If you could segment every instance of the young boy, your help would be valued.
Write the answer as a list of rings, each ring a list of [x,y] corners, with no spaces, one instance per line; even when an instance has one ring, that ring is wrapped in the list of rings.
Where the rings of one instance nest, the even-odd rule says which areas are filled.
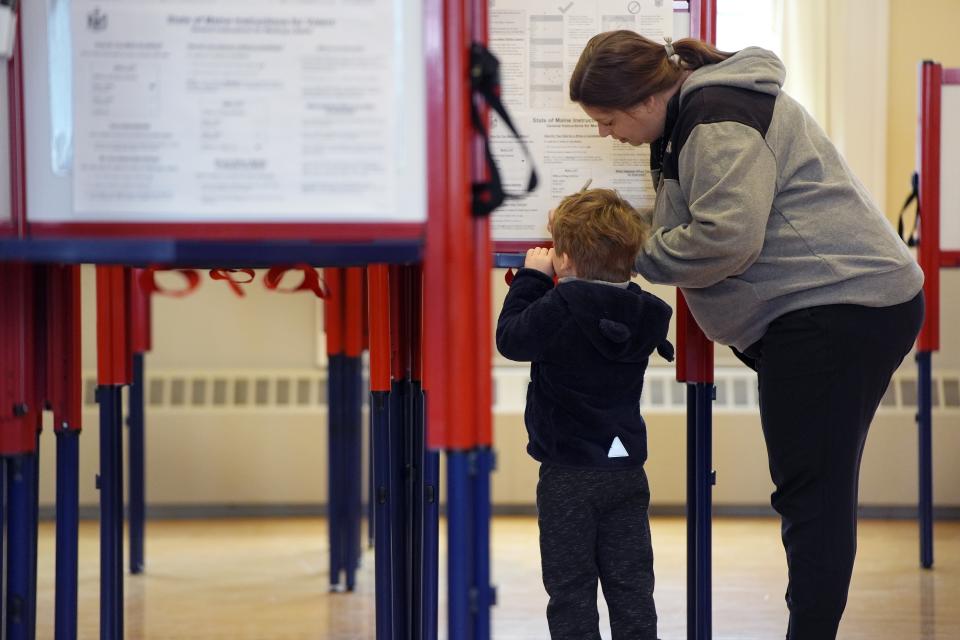
[[[654,349],[671,361],[674,349],[666,339],[671,310],[665,302],[630,282],[634,260],[649,231],[635,210],[613,190],[593,189],[566,197],[552,214],[550,228],[555,248],[531,248],[510,287],[497,326],[497,348],[508,359],[532,362],[525,415],[529,454],[541,463],[537,499],[543,581],[549,597],[547,616],[552,639],[599,640],[598,578],[609,609],[613,640],[655,640],[657,618],[653,599],[654,575],[648,516],[649,490],[643,467],[646,456],[646,432],[639,405],[647,361]]]

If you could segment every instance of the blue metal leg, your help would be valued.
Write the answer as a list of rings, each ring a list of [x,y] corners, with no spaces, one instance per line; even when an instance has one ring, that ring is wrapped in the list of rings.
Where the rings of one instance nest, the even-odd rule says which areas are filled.
[[[100,622],[101,640],[123,640],[123,531],[122,422],[122,399],[120,386],[98,386],[97,397],[100,408],[100,471],[98,479],[100,494],[101,522],[101,583]]]
[[[490,583],[490,528],[491,514],[490,475],[494,465],[494,455],[491,449],[477,449],[473,480],[474,535],[473,570],[473,585],[476,595],[476,602],[474,624],[474,640],[488,640],[491,636],[490,609],[494,602],[494,590]]]
[[[368,414],[368,485],[367,508],[367,545],[369,550],[375,548],[375,528],[376,506],[377,497],[376,490],[374,448],[374,443],[376,435],[375,431],[374,412],[372,396],[368,395],[370,400]]]
[[[406,479],[408,475],[406,449],[406,444],[409,427],[406,421],[408,413],[405,409],[409,392],[409,383],[405,381],[394,381],[391,386],[390,399],[389,437],[390,477],[388,488],[389,524],[393,581],[392,606],[394,634],[400,638],[409,638],[411,634],[410,624],[412,617],[410,613],[411,599],[410,588],[409,511],[410,505]]]
[[[697,632],[697,497],[697,419],[697,392],[695,384],[687,384],[686,468],[687,472],[686,498],[687,538],[686,584],[687,590],[687,640],[695,640]]]
[[[28,638],[36,638],[37,579],[38,547],[39,501],[39,483],[40,469],[39,464],[40,448],[40,426],[38,421],[38,428],[36,434],[36,443],[30,473],[32,477],[32,483],[29,506],[30,510],[30,539],[31,566],[28,576],[30,581],[28,594],[29,602],[28,612],[29,616]]]
[[[345,456],[344,474],[342,485],[346,516],[344,530],[344,568],[346,575],[346,587],[348,591],[354,591],[356,580],[356,573],[360,560],[361,539],[362,453],[361,440],[362,428],[362,365],[359,357],[344,357],[344,430]]]
[[[931,352],[921,351],[916,354],[918,369],[918,438],[919,500],[918,505],[920,532],[920,563],[923,568],[928,569],[933,566],[933,482],[932,459],[932,375]]]
[[[143,573],[144,565],[145,510],[145,426],[144,403],[144,354],[136,353],[133,357],[133,381],[129,389],[129,406],[128,417],[129,439],[128,449],[129,469],[129,567],[132,574]]]
[[[436,640],[438,636],[439,546],[439,452],[425,449],[423,456],[423,524],[421,614],[422,636],[423,640]],[[424,410],[425,400],[423,393],[418,393],[415,397],[419,403],[415,405],[415,415],[422,424],[420,431],[426,435],[425,414]]]
[[[476,640],[473,636],[474,629],[470,612],[470,591],[474,581],[472,574],[473,570],[473,511],[471,501],[471,469],[474,453],[462,451],[448,451],[447,458],[448,491],[447,510],[448,548],[448,638],[460,640]]]
[[[714,391],[713,384],[699,382],[696,386],[697,404],[696,463],[697,519],[696,543],[697,551],[697,640],[710,640],[712,636],[711,578],[711,546],[712,486],[715,478],[712,469],[712,414],[711,407]]]
[[[392,640],[394,633],[393,621],[394,565],[392,556],[390,506],[394,496],[390,491],[390,483],[389,392],[371,392],[371,420],[373,427],[371,442],[375,491],[375,513],[373,521],[375,529],[375,584],[376,616],[376,640]]]
[[[417,381],[411,381],[409,387],[408,436],[407,463],[409,471],[408,478],[409,495],[408,493],[410,525],[409,535],[410,607],[412,630],[412,638],[423,638],[424,611],[423,592],[424,566],[424,501],[425,497],[423,472],[425,443],[424,422],[422,416],[423,406],[421,384]]]
[[[344,566],[343,532],[344,522],[342,510],[343,497],[342,468],[345,463],[343,452],[343,442],[342,415],[344,402],[343,391],[343,355],[330,355],[328,363],[328,518],[330,553],[330,590],[338,590],[340,583],[340,576]]]
[[[79,432],[70,430],[57,431],[56,519],[55,640],[75,640],[77,635],[78,534]]]
[[[35,569],[36,539],[36,527],[33,514],[34,510],[37,467],[36,454],[28,454],[8,458],[7,463],[7,475],[8,489],[7,536],[6,640],[26,640],[34,637],[35,604],[35,576],[31,575]]]

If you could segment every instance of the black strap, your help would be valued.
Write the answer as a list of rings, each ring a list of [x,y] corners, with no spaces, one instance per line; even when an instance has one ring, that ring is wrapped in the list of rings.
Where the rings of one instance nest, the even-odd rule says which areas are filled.
[[[911,179],[911,192],[905,201],[899,214],[898,225],[898,234],[906,243],[909,247],[913,247],[917,246],[917,232],[921,216],[918,187],[919,179],[918,172],[913,172]],[[904,215],[911,203],[916,200],[916,212],[914,220],[913,228],[908,237],[904,237]]]
[[[473,126],[482,135],[487,169],[487,182],[473,183],[473,216],[487,216],[498,207],[508,198],[521,198],[533,191],[537,187],[538,179],[532,156],[501,102],[500,95],[501,90],[498,59],[481,43],[472,43],[471,48],[471,87],[496,113],[508,127],[518,142],[527,160],[530,171],[525,192],[517,194],[506,192],[503,188],[500,173],[491,150],[489,135],[480,116],[477,101],[471,100],[471,115]]]

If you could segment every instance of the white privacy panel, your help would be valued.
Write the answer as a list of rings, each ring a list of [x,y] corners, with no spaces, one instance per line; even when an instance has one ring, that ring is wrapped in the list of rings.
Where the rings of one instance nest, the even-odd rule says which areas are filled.
[[[940,232],[941,238],[940,243],[942,251],[960,251],[960,84],[943,84],[942,89],[941,118],[941,146],[940,215],[941,227]]]
[[[500,60],[504,104],[531,151],[540,177],[538,191],[522,199],[508,200],[493,215],[493,239],[502,242],[534,242],[549,238],[546,228],[548,211],[564,196],[577,190],[590,178],[594,187],[615,188],[636,207],[652,206],[654,194],[649,173],[649,147],[632,147],[598,135],[596,123],[568,98],[570,77],[585,43],[597,33],[620,29],[634,30],[657,41],[674,36],[674,3],[666,0],[599,0],[568,2],[549,0],[491,0],[489,18],[490,48]],[[526,160],[506,126],[495,115],[491,117],[491,142],[508,191],[522,192],[527,174]],[[677,13],[679,23],[686,21],[684,36],[689,32],[689,13]]]
[[[25,94],[28,158],[28,219],[33,223],[123,222],[128,223],[408,223],[426,220],[426,130],[422,3],[418,0],[371,0],[361,3],[314,0],[39,0],[22,4],[25,51]]]

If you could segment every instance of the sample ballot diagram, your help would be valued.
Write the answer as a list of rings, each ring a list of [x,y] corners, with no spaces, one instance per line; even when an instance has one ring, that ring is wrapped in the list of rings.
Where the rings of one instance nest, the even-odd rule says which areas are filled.
[[[564,65],[563,56],[564,34],[564,15],[530,15],[529,20],[529,87],[530,109],[558,109],[564,107]]]

